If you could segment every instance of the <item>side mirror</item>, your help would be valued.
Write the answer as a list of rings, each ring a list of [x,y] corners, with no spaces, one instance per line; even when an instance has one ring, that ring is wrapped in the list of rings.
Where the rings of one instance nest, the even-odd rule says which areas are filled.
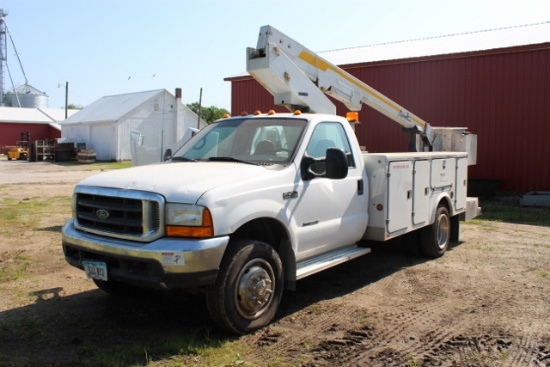
[[[348,162],[346,154],[342,149],[336,148],[328,148],[326,154],[326,173],[325,177],[333,179],[342,179],[346,177],[348,173]]]
[[[322,178],[322,177],[332,179],[342,179],[348,176],[348,162],[346,154],[342,149],[336,148],[328,148],[326,152],[326,157],[317,159],[305,155],[301,163],[302,180],[310,180],[317,177]]]
[[[169,147],[165,152],[163,157],[163,161],[167,161],[171,159],[172,155],[172,151]]]

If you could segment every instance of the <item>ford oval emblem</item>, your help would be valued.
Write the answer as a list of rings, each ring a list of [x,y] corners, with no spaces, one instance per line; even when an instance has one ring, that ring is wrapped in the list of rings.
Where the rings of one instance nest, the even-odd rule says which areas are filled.
[[[109,218],[110,214],[106,209],[98,209],[95,213],[98,218],[101,219],[105,219]]]

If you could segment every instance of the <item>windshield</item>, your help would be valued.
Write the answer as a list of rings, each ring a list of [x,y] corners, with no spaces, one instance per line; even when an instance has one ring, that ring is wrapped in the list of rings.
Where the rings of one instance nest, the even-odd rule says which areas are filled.
[[[301,138],[307,122],[305,119],[265,118],[238,118],[216,121],[202,130],[172,156],[172,160],[207,161],[240,161],[254,163],[286,163],[290,161]]]

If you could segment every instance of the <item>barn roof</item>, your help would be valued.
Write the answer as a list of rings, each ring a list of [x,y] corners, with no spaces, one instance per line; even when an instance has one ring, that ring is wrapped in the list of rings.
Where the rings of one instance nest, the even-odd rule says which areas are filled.
[[[337,65],[342,65],[424,57],[459,53],[483,51],[506,48],[541,44],[550,42],[550,22],[545,22],[534,24],[489,30],[410,40],[326,51],[317,53],[322,57]]]
[[[32,124],[47,124],[59,130],[60,130],[59,122],[64,120],[64,109],[46,108],[28,108],[6,107],[0,107],[0,123]],[[72,110],[68,110],[68,115],[70,116],[78,111]]]
[[[425,38],[371,45],[317,52],[317,54],[335,65],[346,65],[406,59],[492,50],[550,43],[550,21],[541,23],[495,29]],[[227,81],[239,80],[243,78],[247,79],[251,76],[246,72],[223,79]]]
[[[167,92],[165,89],[156,90],[141,92],[116,95],[109,96],[105,96],[97,100],[67,119],[62,124],[90,123],[103,122],[116,122],[150,99],[160,94]]]

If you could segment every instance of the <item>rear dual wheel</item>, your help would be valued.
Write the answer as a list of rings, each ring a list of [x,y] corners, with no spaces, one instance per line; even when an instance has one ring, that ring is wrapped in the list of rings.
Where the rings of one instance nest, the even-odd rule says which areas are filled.
[[[443,256],[448,249],[451,237],[451,222],[448,209],[443,205],[439,205],[436,211],[435,219],[433,224],[422,229],[421,234],[421,249],[424,255],[434,258]]]
[[[250,240],[243,240],[232,243],[223,259],[217,281],[207,294],[207,303],[211,316],[218,325],[227,330],[240,334],[247,333],[267,325],[274,317],[281,300],[283,289],[283,272],[281,260],[275,249],[263,242]]]

